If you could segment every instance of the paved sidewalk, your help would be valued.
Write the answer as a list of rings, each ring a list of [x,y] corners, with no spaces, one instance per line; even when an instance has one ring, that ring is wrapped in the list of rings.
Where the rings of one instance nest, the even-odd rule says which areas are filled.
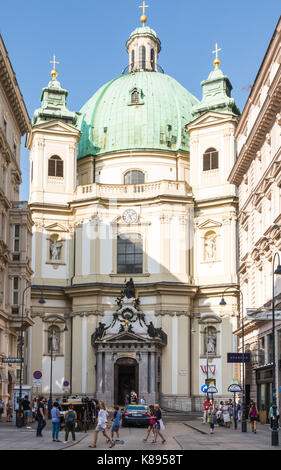
[[[48,421],[46,426],[42,433],[43,437],[36,437],[37,423],[33,423],[31,430],[24,428],[18,428],[12,423],[0,422],[0,450],[62,450],[73,446],[72,438],[70,433],[68,444],[63,444],[63,442],[52,442],[52,426],[50,421]],[[76,439],[75,444],[81,441],[88,435],[85,433],[76,433]],[[59,440],[64,441],[65,434],[64,430],[59,433]]]
[[[269,425],[264,425],[257,423],[257,432],[255,435],[252,431],[251,425],[247,420],[247,433],[241,433],[241,423],[238,423],[237,431],[235,430],[233,424],[230,429],[224,427],[216,426],[215,427],[213,436],[210,433],[210,428],[209,424],[203,424],[202,419],[198,417],[183,423],[187,428],[197,432],[197,436],[192,439],[192,441],[188,435],[175,436],[177,442],[181,445],[182,449],[191,450],[199,450],[197,449],[206,450],[281,450],[281,434],[279,430],[279,447],[275,447],[271,445],[271,430]]]

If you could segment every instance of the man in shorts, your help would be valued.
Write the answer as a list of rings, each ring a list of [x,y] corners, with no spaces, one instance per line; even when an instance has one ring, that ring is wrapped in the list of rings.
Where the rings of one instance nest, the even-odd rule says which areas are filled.
[[[27,394],[24,398],[23,402],[22,400],[22,405],[24,417],[27,429],[31,429],[30,422],[30,421],[32,417],[32,413],[29,399]]]

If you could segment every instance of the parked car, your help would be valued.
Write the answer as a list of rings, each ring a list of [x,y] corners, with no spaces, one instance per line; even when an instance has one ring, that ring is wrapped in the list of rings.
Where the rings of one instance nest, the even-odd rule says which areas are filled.
[[[136,426],[140,425],[147,426],[149,425],[150,418],[148,406],[144,405],[128,405],[124,410],[122,414],[122,426],[132,425],[136,425]]]

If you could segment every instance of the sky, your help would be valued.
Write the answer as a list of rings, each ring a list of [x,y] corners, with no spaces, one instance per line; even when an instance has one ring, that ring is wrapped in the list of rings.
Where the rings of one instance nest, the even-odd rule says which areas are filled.
[[[31,119],[35,109],[40,107],[41,90],[50,82],[51,60],[54,54],[59,62],[57,69],[62,87],[68,90],[68,109],[77,111],[102,85],[120,74],[128,64],[128,57],[125,44],[130,34],[136,27],[141,26],[140,20],[142,0],[47,0],[15,0],[1,3],[0,20],[0,31],[4,41]],[[156,30],[162,44],[159,62],[167,74],[172,76],[200,100],[202,95],[200,83],[207,78],[213,66],[215,43],[223,50],[219,54],[222,70],[229,78],[233,86],[232,95],[242,111],[276,26],[281,13],[281,0],[236,0],[231,2],[224,0],[146,0],[148,21],[147,25]],[[21,155],[22,184],[20,198],[27,201],[29,192],[29,158],[23,137]]]

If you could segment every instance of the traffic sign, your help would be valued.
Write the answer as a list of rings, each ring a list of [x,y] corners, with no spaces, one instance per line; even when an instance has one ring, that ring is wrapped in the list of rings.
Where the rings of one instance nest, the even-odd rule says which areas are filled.
[[[34,379],[38,380],[42,378],[42,372],[40,371],[35,371],[33,374]]]
[[[204,393],[207,393],[208,388],[208,384],[207,386],[206,384],[201,387],[201,391]]]
[[[242,389],[240,385],[236,383],[231,384],[228,388],[228,392],[235,393],[241,393],[242,391]]]
[[[218,391],[216,387],[214,386],[209,386],[207,389],[207,393],[213,394],[218,393]]]
[[[69,388],[69,382],[68,381],[64,381],[63,386],[67,388],[68,386]]]
[[[33,383],[36,388],[39,388],[41,385],[42,384],[40,380],[33,380]]]

